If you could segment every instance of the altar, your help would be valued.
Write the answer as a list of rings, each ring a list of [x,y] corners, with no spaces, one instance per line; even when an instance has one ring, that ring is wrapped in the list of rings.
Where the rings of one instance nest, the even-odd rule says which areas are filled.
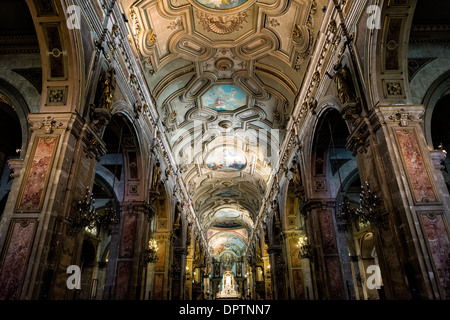
[[[217,299],[239,299],[241,294],[237,292],[235,288],[235,284],[234,277],[233,273],[230,271],[225,271],[223,275],[222,281],[220,285],[221,289],[219,293],[217,293]]]

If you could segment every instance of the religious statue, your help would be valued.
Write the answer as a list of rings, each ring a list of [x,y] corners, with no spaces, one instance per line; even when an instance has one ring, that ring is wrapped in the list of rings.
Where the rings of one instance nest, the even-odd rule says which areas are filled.
[[[111,111],[113,99],[113,97],[115,89],[115,78],[114,74],[115,72],[113,67],[109,67],[103,76],[101,88],[101,95],[98,103],[98,107],[101,108]]]
[[[333,76],[327,73],[330,78],[334,80],[338,94],[339,99],[343,105],[350,102],[355,102],[356,98],[356,94],[354,85],[352,80],[351,73],[348,67],[343,65],[339,62],[340,63],[335,64],[334,69],[335,72]]]
[[[157,190],[158,185],[160,181],[160,164],[161,163],[157,162],[154,167],[153,169],[153,173],[152,177],[151,186],[150,190],[155,191]]]
[[[219,265],[217,262],[214,266],[215,274],[215,276],[219,276],[220,272]]]

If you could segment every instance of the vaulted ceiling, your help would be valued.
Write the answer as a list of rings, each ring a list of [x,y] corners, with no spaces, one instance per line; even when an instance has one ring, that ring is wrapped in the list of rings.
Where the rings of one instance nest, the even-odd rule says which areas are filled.
[[[308,0],[166,0],[162,1],[152,0],[130,1],[122,0],[120,4],[129,22],[130,38],[142,63],[148,86],[154,98],[174,155],[181,171],[212,253],[218,255],[231,250],[238,256],[243,253],[256,216],[260,209],[272,168],[277,162],[287,123],[306,70],[315,39],[314,27],[319,25],[322,14],[315,14],[322,1]]]

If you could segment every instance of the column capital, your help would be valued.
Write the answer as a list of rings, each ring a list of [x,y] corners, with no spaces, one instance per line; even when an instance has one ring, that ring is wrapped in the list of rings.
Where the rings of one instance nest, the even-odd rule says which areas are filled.
[[[24,164],[23,160],[21,159],[10,159],[7,161],[9,168],[13,171],[10,175],[10,177],[14,179],[15,178],[19,177]]]
[[[433,163],[436,169],[441,170],[442,170],[446,167],[441,163],[446,159],[447,155],[446,151],[442,150],[431,150],[430,153]]]
[[[336,200],[334,199],[307,199],[302,208],[303,210],[310,211],[314,209],[319,209],[326,210],[327,208],[334,209],[336,205]]]
[[[296,229],[290,229],[286,230],[285,229],[284,234],[285,238],[294,238],[298,237],[302,234],[302,230]]]
[[[388,125],[397,125],[403,127],[408,126],[412,124],[420,124],[425,111],[424,105],[379,105],[374,108],[374,113],[377,117],[381,125],[387,124]]]
[[[79,134],[81,133],[83,126],[85,121],[76,113],[67,112],[65,113],[30,113],[28,116],[28,121],[30,124],[30,130],[34,132],[41,133],[50,134],[56,131],[67,130],[73,130]]]

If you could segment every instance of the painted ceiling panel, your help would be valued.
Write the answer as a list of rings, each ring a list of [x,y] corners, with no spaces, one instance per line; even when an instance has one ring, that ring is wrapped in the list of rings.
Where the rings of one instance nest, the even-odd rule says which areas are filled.
[[[310,50],[314,45],[315,28],[322,16],[316,13],[316,8],[326,4],[326,0],[141,0],[135,1],[123,0],[122,4],[129,19],[137,54],[142,58],[143,69],[148,71],[146,77],[150,89],[156,101],[158,111],[173,152],[202,228],[207,232],[211,250],[219,255],[228,249],[241,254],[246,246],[247,235],[254,225],[271,173],[271,166],[276,162],[285,134],[285,128],[295,101],[295,96],[304,78]]]

